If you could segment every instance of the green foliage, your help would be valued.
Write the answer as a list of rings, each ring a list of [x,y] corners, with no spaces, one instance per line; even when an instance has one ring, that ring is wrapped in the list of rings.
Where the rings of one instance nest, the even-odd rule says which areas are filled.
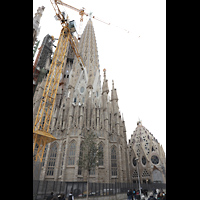
[[[99,150],[97,145],[95,141],[96,140],[96,136],[92,133],[90,131],[86,134],[85,135],[84,142],[83,142],[81,147],[82,149],[79,158],[78,163],[79,167],[83,169],[88,171],[89,172],[97,166],[99,166],[99,159],[102,159],[103,157],[103,153],[100,151]]]

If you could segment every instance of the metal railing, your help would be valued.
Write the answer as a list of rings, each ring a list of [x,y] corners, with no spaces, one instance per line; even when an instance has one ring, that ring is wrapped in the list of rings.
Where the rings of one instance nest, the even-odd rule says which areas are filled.
[[[48,195],[49,196],[51,192],[53,192],[55,196],[59,194],[64,194],[65,197],[69,197],[68,196],[71,190],[73,194],[76,199],[86,197],[87,193],[87,183],[85,182],[72,182],[50,181],[45,181],[33,180],[33,199],[36,200],[41,200],[46,199]],[[119,182],[111,183],[94,183],[90,182],[89,185],[88,195],[91,196],[103,196],[114,195],[122,193],[126,193],[130,189],[134,189],[138,190],[138,183],[117,183]],[[166,189],[166,184],[162,183],[152,183],[144,184],[145,183],[141,184],[142,190],[152,191],[155,189]]]

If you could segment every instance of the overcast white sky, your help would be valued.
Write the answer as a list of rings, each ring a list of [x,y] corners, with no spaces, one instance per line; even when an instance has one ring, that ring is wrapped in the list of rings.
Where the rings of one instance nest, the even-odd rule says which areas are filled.
[[[114,85],[117,90],[119,100],[118,102],[120,110],[123,114],[127,131],[127,141],[131,136],[137,125],[138,118],[142,119],[142,124],[151,132],[162,146],[166,154],[166,0],[103,0],[99,1],[93,0],[62,0],[66,3],[79,9],[83,7],[87,13],[92,12],[94,16],[99,18],[112,25],[107,25],[94,19],[92,19],[96,36],[100,67],[101,79],[103,79],[103,70],[105,67],[110,91],[112,88],[112,80],[114,80]],[[33,17],[39,6],[46,6],[40,22],[41,29],[38,38],[40,41],[39,48],[43,39],[47,34],[53,35],[55,38],[59,38],[61,27],[60,22],[55,20],[55,12],[49,0],[33,0]],[[70,20],[76,20],[77,29],[79,29],[80,15],[75,11],[63,6],[59,6],[61,11],[65,11],[69,16]],[[83,30],[89,18],[85,16],[84,19],[82,29]],[[129,33],[115,26],[117,26],[129,30]]]

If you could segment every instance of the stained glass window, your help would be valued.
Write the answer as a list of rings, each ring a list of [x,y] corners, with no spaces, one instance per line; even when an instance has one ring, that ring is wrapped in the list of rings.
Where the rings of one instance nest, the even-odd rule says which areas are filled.
[[[75,163],[75,157],[76,145],[75,141],[72,141],[69,146],[68,155],[68,165],[74,165]]]
[[[159,162],[159,158],[155,155],[154,154],[151,158],[152,163],[154,164],[158,164]]]
[[[117,176],[117,160],[116,151],[116,147],[114,146],[112,146],[111,151],[111,170],[112,176]]]

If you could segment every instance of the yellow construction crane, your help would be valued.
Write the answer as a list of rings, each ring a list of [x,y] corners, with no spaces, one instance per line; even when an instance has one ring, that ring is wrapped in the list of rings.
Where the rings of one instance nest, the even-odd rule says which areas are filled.
[[[61,1],[62,0],[55,0],[56,3],[67,7],[73,10],[78,12],[81,17],[80,16],[80,21],[78,33],[78,40],[80,40],[81,32],[82,24],[83,20],[83,16],[85,15],[88,16],[88,13],[85,12],[85,8],[83,6],[82,9],[78,9]]]
[[[64,57],[68,48],[69,43],[70,44],[77,58],[81,68],[83,70],[85,66],[76,46],[76,45],[72,36],[72,33],[76,31],[74,25],[74,21],[68,21],[68,15],[66,20],[64,14],[60,10],[57,4],[57,1],[50,0],[56,13],[56,17],[60,20],[62,27],[56,48],[49,71],[45,85],[41,100],[35,121],[33,129],[33,157],[34,161],[40,160],[41,163],[43,156],[46,144],[57,139],[49,133],[49,129],[55,101],[58,87],[59,86],[60,76],[62,72]]]
[[[34,125],[33,130],[33,157],[34,161],[40,160],[41,163],[43,156],[46,144],[57,139],[49,133],[49,129],[55,101],[58,88],[64,60],[69,43],[70,44],[77,58],[81,68],[83,70],[85,66],[76,46],[75,42],[71,34],[76,31],[74,21],[68,21],[68,15],[65,19],[65,13],[60,11],[58,4],[65,6],[78,12],[81,16],[80,21],[80,25],[82,25],[84,15],[88,16],[89,14],[85,12],[85,8],[79,9],[62,2],[61,0],[50,0],[51,3],[55,11],[56,15],[55,18],[61,22],[62,28],[54,54],[45,85],[42,97],[37,114]],[[111,24],[93,16],[93,18],[108,25]],[[79,40],[80,38],[80,31],[79,33]],[[125,28],[124,30],[128,32]],[[91,13],[90,16],[91,18]]]
[[[83,15],[90,16],[91,18],[91,13],[89,14],[85,12],[85,8],[83,7],[80,9],[74,7],[61,1],[62,0],[55,0],[55,3],[58,4],[65,6],[73,10],[78,12],[81,17],[80,16],[80,21],[78,33],[78,40],[80,40],[82,27],[83,20],[83,16],[85,16]],[[112,25],[111,23],[105,22],[105,21],[94,16],[92,16],[92,18],[93,18],[99,21],[108,25]],[[114,25],[114,26],[123,30],[129,33],[129,31],[116,25]]]

